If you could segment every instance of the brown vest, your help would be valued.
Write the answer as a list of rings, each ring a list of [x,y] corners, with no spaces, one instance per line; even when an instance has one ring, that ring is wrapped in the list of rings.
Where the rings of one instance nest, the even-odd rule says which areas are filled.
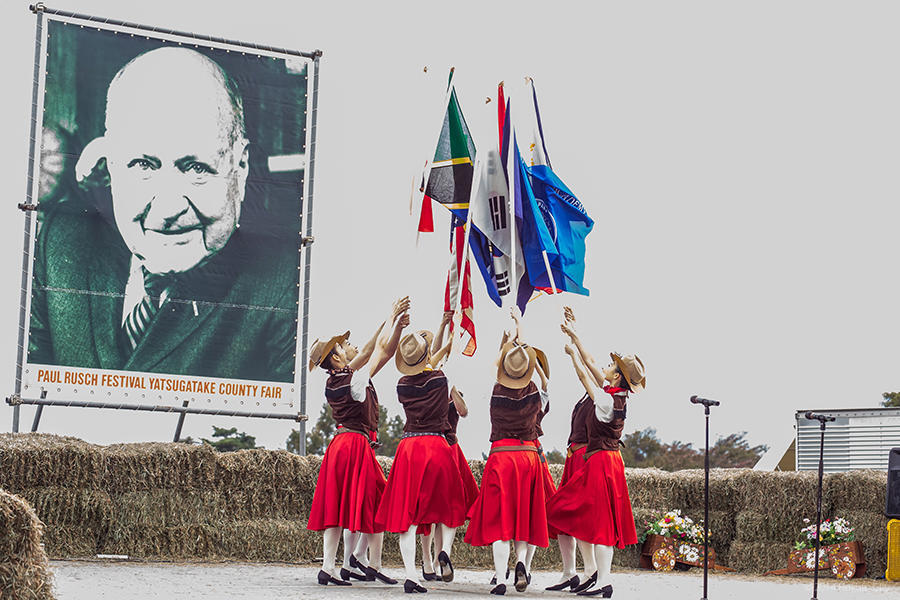
[[[458,423],[460,419],[460,416],[453,401],[451,400],[448,405],[447,420],[448,418],[449,429],[445,436],[450,446],[458,442],[458,439],[456,434]]]
[[[624,422],[626,415],[626,402],[627,396],[612,392],[613,406],[613,417],[610,423],[602,423],[596,416],[596,412],[592,409],[587,425],[588,445],[586,451],[588,453],[599,450],[617,451],[624,426]],[[613,388],[609,391],[613,391],[617,388]]]
[[[425,371],[416,375],[400,377],[397,386],[398,399],[403,406],[406,414],[406,422],[403,430],[408,433],[420,433],[424,432],[445,433],[451,429],[448,420],[449,387],[446,377],[441,370]]]
[[[594,412],[594,404],[590,397],[586,393],[575,405],[572,409],[570,435],[566,445],[579,444],[584,444],[588,442],[587,425],[588,420]]]
[[[377,395],[374,386],[370,380],[366,389],[366,397],[364,401],[360,402],[353,399],[350,391],[353,372],[340,372],[331,374],[326,382],[325,391],[326,398],[332,409],[332,416],[337,425],[363,432],[377,431],[379,411]]]
[[[503,439],[518,439],[524,441],[535,440],[539,437],[538,428],[538,416],[541,412],[541,401],[540,394],[534,382],[530,382],[524,389],[511,389],[497,382],[494,386],[490,402],[490,414],[492,429],[490,438],[491,442]]]

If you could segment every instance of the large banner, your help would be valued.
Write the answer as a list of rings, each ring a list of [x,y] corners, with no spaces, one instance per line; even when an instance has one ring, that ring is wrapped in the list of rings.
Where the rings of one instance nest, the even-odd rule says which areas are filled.
[[[37,398],[43,391],[49,399],[188,406],[266,412],[298,411],[298,320],[302,214],[307,143],[307,90],[315,62],[303,57],[192,39],[47,15],[38,88],[43,116],[39,163],[36,167],[38,209],[33,239],[22,397]]]

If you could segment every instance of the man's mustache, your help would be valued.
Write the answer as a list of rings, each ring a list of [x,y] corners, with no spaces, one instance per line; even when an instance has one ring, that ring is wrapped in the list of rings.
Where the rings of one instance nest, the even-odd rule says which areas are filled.
[[[134,221],[138,223],[145,232],[149,230],[159,233],[170,235],[185,233],[189,231],[205,229],[213,220],[201,212],[189,198],[185,197],[186,206],[176,214],[153,219],[148,221],[153,205],[153,200],[147,203],[143,210],[135,216]]]

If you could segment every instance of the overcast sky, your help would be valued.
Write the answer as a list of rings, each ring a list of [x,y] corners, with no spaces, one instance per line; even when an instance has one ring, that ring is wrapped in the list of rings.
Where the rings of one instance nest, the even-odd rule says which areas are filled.
[[[546,350],[551,363],[551,414],[544,422],[546,448],[565,448],[571,406],[582,393],[562,350],[564,339],[558,328],[564,300],[575,308],[582,339],[601,360],[610,350],[639,354],[647,368],[647,390],[631,398],[625,432],[653,426],[664,441],[677,439],[703,445],[703,410],[687,402],[692,393],[721,400],[712,417],[712,437],[746,430],[752,444],[779,445],[792,436],[795,409],[877,407],[884,391],[900,390],[897,297],[898,159],[900,155],[900,38],[896,34],[900,5],[893,2],[759,1],[551,3],[511,2],[400,3],[171,1],[136,3],[54,0],[53,8],[301,50],[322,49],[310,321],[310,339],[350,329],[360,345],[386,313],[395,295],[410,294],[414,328],[435,328],[440,317],[447,260],[446,215],[436,206],[437,232],[415,244],[414,225],[407,216],[411,178],[433,150],[448,68],[455,66],[458,97],[479,149],[496,140],[496,85],[504,79],[514,104],[523,102],[523,76],[533,76],[539,96],[547,145],[556,171],[597,222],[587,241],[586,282],[591,297],[539,298],[530,304],[524,319],[525,339]],[[0,384],[4,397],[14,391],[23,219],[15,204],[24,200],[31,99],[35,19],[24,1],[2,3],[4,71],[2,165],[7,207],[0,226],[5,286],[0,293]],[[471,413],[459,424],[462,447],[471,458],[488,449],[488,399],[499,335],[507,316],[491,304],[476,280],[475,309],[479,349],[474,358],[455,358]],[[40,430],[99,442],[171,440],[177,416],[48,407]],[[246,430],[268,448],[284,447],[291,423],[187,416],[183,435],[210,437],[212,424]],[[374,380],[382,403],[396,415],[395,372],[391,364]],[[314,422],[322,405],[324,374],[311,375],[308,413]],[[0,404],[0,431],[11,431],[12,409]],[[34,408],[22,408],[22,429],[29,429]]]

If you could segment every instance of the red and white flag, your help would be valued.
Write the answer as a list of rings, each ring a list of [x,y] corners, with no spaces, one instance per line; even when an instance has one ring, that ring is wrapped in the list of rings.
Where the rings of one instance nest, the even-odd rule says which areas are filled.
[[[471,287],[471,276],[468,256],[464,257],[465,239],[465,222],[454,216],[451,221],[450,230],[450,265],[445,292],[444,311],[455,311],[458,305],[461,312],[460,326],[462,330],[460,333],[461,337],[469,337],[466,346],[462,353],[465,356],[472,356],[476,350],[477,346],[475,333],[473,297]],[[464,275],[460,286],[460,275],[462,271]],[[453,324],[451,320],[451,335],[453,335]]]

